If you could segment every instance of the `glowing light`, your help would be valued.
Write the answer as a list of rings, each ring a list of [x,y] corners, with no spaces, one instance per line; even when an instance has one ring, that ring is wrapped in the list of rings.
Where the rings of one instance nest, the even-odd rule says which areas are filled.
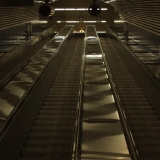
[[[64,11],[64,8],[55,8],[55,11]]]
[[[79,11],[83,11],[88,9],[86,8],[77,8],[74,10]]]
[[[55,8],[55,11],[88,11],[88,8]],[[102,11],[109,10],[106,8],[101,8]]]
[[[75,10],[75,8],[65,8],[65,10],[70,11]]]
[[[79,23],[79,21],[66,21],[66,23]]]
[[[84,23],[96,23],[96,21],[84,21]]]

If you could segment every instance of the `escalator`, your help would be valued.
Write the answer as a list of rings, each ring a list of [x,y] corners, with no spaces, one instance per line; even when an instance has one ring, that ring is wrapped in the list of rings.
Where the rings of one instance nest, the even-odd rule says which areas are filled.
[[[125,115],[128,124],[137,150],[141,160],[152,160],[152,159],[156,160],[160,159],[159,145],[160,125],[159,117],[156,112],[156,108],[154,107],[154,103],[158,103],[158,99],[157,101],[153,103],[147,94],[146,96],[145,87],[147,87],[148,91],[154,93],[154,88],[150,87],[152,82],[146,86],[147,79],[141,75],[137,74],[135,79],[134,74],[135,70],[141,70],[135,67],[133,71],[129,66],[133,64],[134,59],[128,63],[123,59],[127,59],[127,55],[123,58],[125,52],[122,46],[120,48],[120,42],[119,44],[114,36],[107,30],[108,32],[106,37],[101,37],[102,46],[106,56],[106,60],[108,64],[112,77],[114,84],[120,103],[122,109]],[[141,77],[144,81],[144,87],[137,82]],[[157,97],[153,95],[151,96]]]
[[[65,51],[67,52],[54,81],[48,92],[37,117],[35,121],[35,125],[33,126],[26,142],[26,146],[22,152],[22,157],[18,159],[27,160],[39,160],[45,159],[49,160],[54,159],[72,159],[73,145],[75,131],[75,127],[77,107],[79,88],[80,74],[81,68],[82,44],[83,46],[82,38],[78,39],[79,38],[71,38],[69,43],[71,43]]]

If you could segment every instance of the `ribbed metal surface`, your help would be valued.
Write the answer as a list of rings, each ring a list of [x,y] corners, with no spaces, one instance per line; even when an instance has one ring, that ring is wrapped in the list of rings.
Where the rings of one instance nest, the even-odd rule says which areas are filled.
[[[38,13],[35,8],[37,7],[24,7],[26,8],[22,7],[0,7],[0,18],[1,16],[0,23],[0,30],[3,29],[17,25],[22,24],[20,23],[25,23],[32,20],[37,20],[38,18]]]
[[[125,0],[118,0],[120,1],[111,2],[110,4],[114,6],[119,11],[121,18],[137,26],[145,29],[158,35],[160,35],[160,1],[158,0],[144,0],[146,1],[138,0],[129,0],[131,1]]]
[[[118,52],[121,52],[119,49],[117,52],[115,40],[111,38],[102,38],[101,41],[103,45],[103,50],[104,50],[106,54],[106,58],[108,62],[109,67],[111,71],[113,80],[114,81],[116,90],[119,97],[120,103],[123,109],[133,137],[136,147],[140,156],[141,160],[152,160],[150,159],[158,160],[160,159],[159,148],[159,143],[160,123],[158,119],[158,116],[153,108],[152,104],[150,103],[143,90],[136,81],[135,79],[122,60],[119,55]]]
[[[84,76],[83,87],[84,85],[83,92],[83,112],[82,139],[82,143],[81,160],[97,159],[95,160],[104,159],[108,160],[111,159],[120,159],[131,160],[131,159],[126,143],[119,118],[119,116],[117,113],[117,109],[116,104],[114,99],[111,85],[108,76],[107,69],[105,63],[98,36],[94,37],[86,37],[87,33],[86,31],[85,36],[85,47],[84,62]],[[88,25],[87,30],[90,36],[96,36],[96,30],[95,26]],[[98,52],[87,49],[89,44],[92,44],[93,48],[99,48]]]
[[[79,38],[73,38],[68,39],[63,50],[60,50],[60,52],[66,52],[65,58],[58,72],[53,84],[50,89],[44,101],[38,116],[35,122],[35,126],[32,127],[32,131],[29,135],[29,138],[26,143],[26,148],[22,151],[23,158],[21,159],[25,160],[46,159],[50,160],[54,158],[55,159],[71,159],[72,155],[72,150],[74,134],[75,126],[76,116],[79,88],[80,77],[81,65],[81,57],[83,46],[83,37]]]

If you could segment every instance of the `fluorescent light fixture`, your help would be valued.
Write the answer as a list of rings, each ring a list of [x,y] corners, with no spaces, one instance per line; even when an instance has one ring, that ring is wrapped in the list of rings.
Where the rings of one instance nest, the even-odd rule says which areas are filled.
[[[86,8],[77,8],[74,10],[79,11],[89,10]]]
[[[101,8],[101,10],[109,10],[106,8]]]
[[[55,8],[55,11],[63,11],[65,9],[63,8]]]
[[[36,0],[33,2],[38,3],[43,3],[45,1],[36,1]]]
[[[63,10],[68,11],[87,11],[89,9],[87,8],[55,8],[55,11],[65,11]],[[101,8],[102,11],[109,10],[106,8]],[[92,10],[91,8],[90,10]]]
[[[113,2],[118,0],[112,0],[108,1],[104,2],[104,3],[108,3]]]
[[[44,24],[48,22],[43,20],[43,21],[36,20],[32,20],[31,23],[37,24],[41,24],[45,23]]]
[[[79,21],[66,21],[66,23],[79,23]]]
[[[97,31],[97,33],[106,33],[106,31]]]
[[[98,54],[94,55],[86,55],[86,58],[91,58],[96,57],[94,58],[98,57],[101,58],[103,56],[101,54]]]
[[[84,23],[96,23],[96,21],[84,21]]]
[[[75,10],[75,8],[65,8],[66,11],[70,11]]]
[[[125,21],[123,20],[114,20],[115,23],[123,23]]]
[[[66,20],[62,21],[57,21],[57,23],[78,23],[81,21],[64,21]],[[96,23],[96,21],[82,21],[81,22],[88,23]],[[106,23],[106,21],[101,21],[101,23]],[[98,23],[98,22],[97,21],[97,23]]]

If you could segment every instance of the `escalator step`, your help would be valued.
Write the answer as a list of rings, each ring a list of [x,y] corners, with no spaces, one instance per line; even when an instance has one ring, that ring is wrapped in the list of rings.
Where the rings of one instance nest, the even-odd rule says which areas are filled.
[[[160,147],[160,145],[159,141],[156,140],[158,139],[152,139],[154,140],[150,139],[148,140],[147,138],[145,141],[145,139],[142,141],[136,141],[137,146],[142,147],[150,146],[151,148],[154,147],[152,148],[156,147]]]
[[[58,121],[54,120],[56,121],[46,121],[40,120],[36,120],[35,123],[35,127],[36,125],[41,126],[46,126],[59,125],[74,125],[75,123],[75,121],[68,121],[64,120]]]
[[[52,147],[54,148],[36,148],[38,149],[34,148],[28,149],[23,149],[22,154],[23,152],[23,156],[25,156],[27,158],[40,157],[45,158],[49,157],[54,158],[61,157],[63,156],[70,157],[71,151],[71,149],[69,148],[56,148]]]
[[[132,109],[134,110],[125,110],[126,115],[156,115],[154,110],[146,110],[142,112],[140,110],[136,110]]]
[[[142,96],[140,97],[136,96],[138,97],[132,97],[134,96],[130,97],[125,96],[127,97],[123,96],[125,97],[120,97],[120,101],[123,102],[134,102],[132,101],[139,102],[147,102],[147,98],[143,98]]]
[[[68,101],[74,103],[72,102],[77,102],[77,98],[71,97],[64,97],[60,98],[56,97],[58,98],[51,97],[53,98],[48,98],[48,96],[45,100],[45,102],[59,102],[63,101],[68,102]]]
[[[67,131],[52,132],[49,133],[43,132],[30,133],[29,135],[29,139],[35,139],[33,140],[39,139],[43,139],[48,140],[46,139],[50,140],[49,139],[54,141],[54,139],[59,138],[65,138],[63,139],[67,138],[68,140],[71,139],[72,139],[72,137],[73,131],[71,130],[65,130]]]
[[[156,120],[157,121],[158,120],[158,116],[156,115],[142,115],[144,116],[140,115],[128,115],[130,116],[126,115],[128,120],[128,121],[133,120],[146,120],[155,121]]]
[[[151,126],[147,127],[149,126],[142,126],[144,127],[140,126],[132,126],[131,129],[133,134],[136,133],[144,133],[144,135],[147,131],[147,134],[151,132],[158,133],[160,133],[160,127],[156,128],[158,127]]]
[[[55,146],[65,146],[63,147],[71,145],[72,141],[65,139],[61,138],[63,139],[57,138],[59,139],[54,139],[54,141],[50,140],[46,139],[48,140],[27,140],[26,142],[26,146],[29,147],[39,146],[44,147],[50,147],[54,145]]]
[[[60,105],[61,106],[53,106],[43,105],[42,108],[42,110],[52,110],[56,111],[57,109],[57,111],[61,110],[66,111],[75,111],[76,109],[76,107],[74,106],[66,106],[68,105],[64,106]]]
[[[134,126],[145,126],[143,125],[148,126],[156,126],[154,127],[160,126],[160,121],[147,121],[149,120],[145,121],[140,121],[136,120],[138,121],[129,121],[129,125],[130,124]]]
[[[61,110],[57,111],[53,110],[40,110],[39,114],[42,115],[54,115],[52,116],[60,114],[63,115],[68,115],[66,114],[71,115],[76,115],[76,111],[64,110],[66,111]]]
[[[67,102],[63,101],[65,102],[44,102],[44,105],[52,106],[56,105],[54,106],[61,106],[59,105],[67,106],[65,105],[69,106],[68,105],[77,107],[75,106],[77,106],[77,102]]]
[[[144,102],[138,101],[140,102],[135,101],[129,102],[131,101],[126,102],[125,100],[125,102],[121,101],[122,105],[125,106],[130,106],[134,105],[141,106],[147,105],[147,106],[151,104],[148,102]]]
[[[66,115],[67,116],[62,115],[64,116],[60,115],[51,116],[45,115],[38,115],[37,118],[37,120],[50,121],[60,120],[61,117],[61,121],[66,120],[71,121],[75,121],[75,117],[76,119],[75,115],[73,116],[74,115],[70,116]]]
[[[134,132],[136,133],[133,133],[134,139],[136,141],[146,140],[144,139],[148,140],[149,139],[154,139],[158,141],[159,141],[160,137],[160,134],[155,132],[156,133],[152,132],[148,132],[142,133],[143,132],[138,133]]]
[[[48,132],[53,132],[56,131],[58,132],[61,131],[59,132],[63,131],[74,130],[74,126],[68,126],[64,125],[58,126],[60,125],[48,126],[43,126],[39,125],[41,126],[36,126],[32,127],[32,132],[36,133],[37,132],[45,132],[43,131],[50,133]]]
[[[63,95],[59,94],[61,95],[53,94],[47,94],[47,96],[45,97],[50,98],[68,98],[72,97],[73,98],[77,98],[78,97],[78,93],[76,96],[76,94],[68,95],[64,94],[66,95]]]
[[[122,93],[119,95],[120,99],[127,98],[145,98],[147,97],[143,94],[127,94],[123,93],[125,94]]]
[[[130,105],[127,106],[128,105],[124,106],[123,107],[125,111],[128,110],[140,110],[138,111],[143,110],[152,110],[152,106],[150,105],[145,105],[147,106],[142,105],[140,106],[134,105],[130,106]]]

